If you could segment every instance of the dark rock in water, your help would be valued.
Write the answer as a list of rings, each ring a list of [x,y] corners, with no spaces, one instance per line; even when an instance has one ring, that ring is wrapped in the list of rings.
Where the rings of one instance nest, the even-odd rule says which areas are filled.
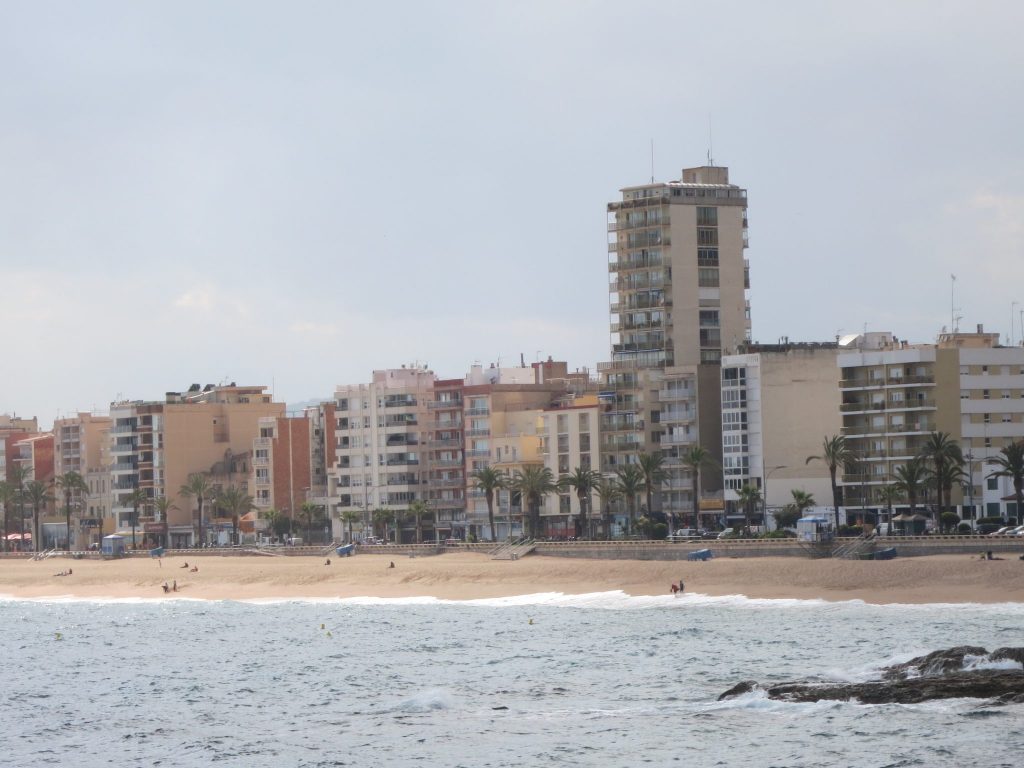
[[[1024,703],[1024,648],[1002,648],[991,654],[981,647],[963,646],[932,653],[882,670],[881,680],[859,683],[794,682],[765,687],[767,696],[772,699],[796,702],[812,702],[824,700],[850,700],[867,704],[890,703],[917,703],[936,699],[965,698],[989,699],[994,704]],[[1012,660],[1021,663],[1022,669],[964,669],[964,660],[968,656],[986,658],[990,661]],[[744,681],[722,694],[718,700],[729,699],[760,688],[756,682]]]
[[[907,662],[888,667],[883,672],[883,678],[889,680],[906,678],[910,674],[917,674],[923,676],[939,675],[963,669],[963,663],[965,656],[985,656],[987,652],[986,648],[971,646],[960,646],[954,648],[939,650],[921,657],[917,657]]]
[[[729,699],[760,689],[762,687],[755,681],[744,681],[737,684],[719,696],[718,701]]]

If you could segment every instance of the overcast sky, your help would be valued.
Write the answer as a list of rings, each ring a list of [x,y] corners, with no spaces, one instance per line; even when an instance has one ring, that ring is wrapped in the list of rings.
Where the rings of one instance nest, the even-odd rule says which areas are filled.
[[[977,325],[1021,339],[1020,310],[1024,308],[1024,10],[1020,2],[568,2],[0,2],[0,412],[39,417],[42,425],[77,410],[106,410],[111,399],[156,399],[194,383],[273,384],[278,399],[291,402],[331,396],[336,384],[367,381],[372,370],[419,361],[446,377],[462,376],[472,362],[509,364],[548,355],[590,368],[609,355],[605,206],[622,187],[648,181],[654,140],[654,176],[663,182],[706,160],[711,120],[714,160],[749,191],[752,330],[756,341],[825,340],[866,327],[929,342],[951,318],[951,273],[962,329]]]

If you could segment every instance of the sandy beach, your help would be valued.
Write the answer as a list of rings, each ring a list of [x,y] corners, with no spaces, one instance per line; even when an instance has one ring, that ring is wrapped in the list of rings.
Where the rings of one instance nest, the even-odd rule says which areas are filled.
[[[236,556],[168,557],[161,561],[137,558],[114,561],[51,559],[40,561],[0,560],[0,594],[17,597],[165,598],[161,584],[177,581],[179,597],[218,599],[433,596],[444,599],[464,600],[552,592],[578,594],[619,590],[631,595],[668,594],[670,584],[683,578],[687,592],[718,596],[740,594],[756,598],[818,598],[832,601],[858,599],[874,603],[991,603],[1024,601],[1024,563],[1015,557],[986,562],[960,554],[879,561],[815,560],[795,558],[717,559],[707,562],[599,560],[530,556],[517,561],[493,561],[486,554],[465,552],[413,558],[386,554],[362,554],[348,558],[331,558],[331,566],[318,557],[240,557]],[[71,567],[71,575],[55,575]]]

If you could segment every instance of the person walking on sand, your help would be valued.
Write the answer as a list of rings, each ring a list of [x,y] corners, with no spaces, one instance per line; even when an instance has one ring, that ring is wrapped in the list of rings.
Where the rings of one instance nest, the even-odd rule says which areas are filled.
[[[673,582],[670,586],[670,590],[674,597],[675,596],[676,596],[679,591],[679,590],[678,586],[674,583]]]
[[[177,583],[175,579],[173,582],[172,591],[177,592],[178,590]]]

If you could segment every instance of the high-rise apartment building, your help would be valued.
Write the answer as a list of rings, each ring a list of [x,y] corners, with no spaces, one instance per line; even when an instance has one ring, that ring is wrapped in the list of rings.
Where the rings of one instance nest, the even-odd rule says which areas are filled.
[[[86,483],[89,490],[85,493],[74,492],[71,499],[73,514],[77,521],[72,528],[72,546],[79,549],[88,547],[90,531],[100,529],[97,520],[108,516],[110,507],[109,432],[111,424],[110,417],[83,412],[71,417],[55,419],[53,429],[55,444],[55,473],[57,477],[76,471]],[[57,493],[56,513],[62,516],[65,501],[62,491]]]
[[[623,188],[621,200],[608,204],[611,335],[611,362],[598,366],[602,379],[602,398],[609,406],[602,423],[604,472],[634,460],[639,451],[664,451],[668,475],[661,495],[664,510],[679,517],[694,512],[695,500],[689,498],[689,477],[679,458],[688,446],[699,444],[720,459],[720,387],[719,366],[722,355],[749,339],[749,267],[744,255],[747,244],[747,193],[729,182],[727,167],[706,166],[683,170],[681,180]],[[721,476],[709,471],[703,485],[711,493],[721,488]],[[660,393],[670,394],[672,399],[661,402]]]

